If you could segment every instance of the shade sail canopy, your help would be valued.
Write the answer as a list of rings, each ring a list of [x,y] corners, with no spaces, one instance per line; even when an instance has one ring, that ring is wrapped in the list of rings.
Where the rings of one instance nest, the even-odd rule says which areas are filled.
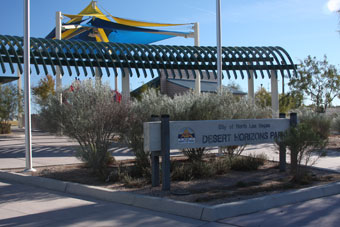
[[[130,76],[135,75],[139,78],[141,75],[155,77],[155,71],[160,75],[161,71],[165,71],[166,76],[188,77],[191,72],[195,77],[205,72],[209,75],[213,72],[212,76],[217,77],[216,70],[216,61],[217,51],[216,47],[175,46],[161,45],[128,44],[78,41],[64,40],[55,40],[39,38],[31,38],[31,61],[37,74],[41,73],[41,65],[45,74],[50,73],[49,68],[55,76],[56,72],[56,66],[60,66],[62,76],[67,72],[71,76],[73,68],[77,75],[83,74],[88,75],[89,69],[94,76],[95,74],[95,68],[98,67],[100,75],[103,75],[103,69],[109,77],[113,73],[117,77],[119,68],[123,76],[126,76],[124,68],[128,68]],[[254,73],[255,78],[260,77],[264,78],[266,74],[270,79],[272,70],[279,72],[282,76],[286,75],[290,77],[296,74],[296,67],[288,53],[282,47],[222,47],[222,65],[223,75],[229,78],[235,77],[250,78],[252,73]],[[9,68],[13,75],[15,72],[15,64],[17,64],[20,71],[22,74],[23,54],[23,38],[21,37],[0,35],[0,68],[4,74]]]
[[[155,23],[126,19],[113,16],[107,12],[108,15],[104,15],[93,0],[89,5],[77,15],[63,14],[63,15],[71,19],[62,25],[69,28],[62,31],[62,39],[67,39],[89,41],[125,43],[148,44],[177,36],[189,36],[192,32],[192,24],[179,24],[159,23]],[[182,27],[186,25],[191,25],[182,32],[169,30],[164,30],[164,27],[170,28],[171,27]],[[55,28],[45,37],[53,39],[55,38]],[[72,28],[71,25],[77,25]]]

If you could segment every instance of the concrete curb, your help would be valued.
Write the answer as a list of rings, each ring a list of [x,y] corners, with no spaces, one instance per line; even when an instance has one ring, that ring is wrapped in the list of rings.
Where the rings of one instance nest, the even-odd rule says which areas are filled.
[[[340,193],[340,182],[332,183],[327,185],[317,186],[282,193],[231,203],[209,206],[172,200],[170,199],[139,195],[127,192],[121,192],[99,187],[84,185],[76,183],[66,182],[41,177],[29,176],[23,174],[6,172],[0,170],[0,179],[8,180],[61,192],[77,195],[86,196],[97,199],[124,204],[177,215],[207,221],[213,221],[247,214],[265,210],[280,206],[301,202],[321,197],[328,196]]]

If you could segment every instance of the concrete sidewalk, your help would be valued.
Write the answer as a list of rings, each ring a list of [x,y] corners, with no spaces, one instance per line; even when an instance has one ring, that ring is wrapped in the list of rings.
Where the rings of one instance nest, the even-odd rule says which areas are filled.
[[[64,165],[68,164],[81,163],[81,161],[74,157],[79,146],[77,142],[65,136],[56,136],[41,132],[33,131],[32,136],[33,167],[55,165]],[[0,135],[0,169],[19,168],[25,168],[25,143],[24,130],[22,129],[13,128],[13,133],[9,135]],[[279,157],[278,151],[273,144],[260,144],[258,145],[250,145],[246,147],[244,154],[258,154],[263,153],[267,155],[269,160],[273,160],[278,161]],[[314,166],[340,172],[340,152],[336,151],[329,151],[325,157],[321,157]],[[109,149],[116,160],[133,159],[134,157],[133,153],[129,148],[120,146],[115,144]],[[180,151],[172,151],[172,155],[179,155]],[[209,151],[216,154],[217,149]],[[289,162],[290,158],[287,154],[287,162]]]
[[[81,163],[81,161],[75,157],[79,145],[76,141],[64,136],[57,136],[42,132],[36,131],[32,131],[32,145],[33,167],[56,165],[63,165]],[[0,135],[0,169],[21,168],[25,168],[25,137],[23,129],[14,128],[12,134],[4,135]],[[116,159],[116,160],[129,159],[133,159],[134,157],[130,149],[125,147],[119,147],[118,145],[114,145],[110,150]]]

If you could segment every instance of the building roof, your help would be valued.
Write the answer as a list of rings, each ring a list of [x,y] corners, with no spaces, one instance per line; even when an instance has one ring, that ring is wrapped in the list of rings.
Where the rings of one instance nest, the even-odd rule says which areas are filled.
[[[3,84],[11,82],[19,79],[19,77],[9,76],[0,76],[0,84]]]
[[[172,79],[167,79],[169,82],[180,86],[186,88],[194,90],[195,88],[195,82],[194,80],[190,80]],[[201,91],[204,92],[216,92],[217,90],[217,82],[211,81],[201,81]],[[238,95],[245,95],[248,93],[232,88],[228,87],[228,89],[230,89],[231,93]],[[226,86],[222,86],[225,88],[227,88]]]

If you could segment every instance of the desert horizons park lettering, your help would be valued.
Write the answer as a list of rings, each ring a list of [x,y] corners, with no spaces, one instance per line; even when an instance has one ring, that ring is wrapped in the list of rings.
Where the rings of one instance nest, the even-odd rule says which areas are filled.
[[[274,130],[270,131],[263,131],[264,130],[270,130],[272,124],[235,124],[227,125],[219,124],[218,127],[219,130],[229,130],[233,131],[234,130],[251,131],[259,129],[261,131],[257,132],[244,132],[226,133],[207,135],[202,135],[202,143],[205,144],[228,143],[229,142],[244,142],[267,141],[272,141],[276,139],[281,136],[283,132]]]

